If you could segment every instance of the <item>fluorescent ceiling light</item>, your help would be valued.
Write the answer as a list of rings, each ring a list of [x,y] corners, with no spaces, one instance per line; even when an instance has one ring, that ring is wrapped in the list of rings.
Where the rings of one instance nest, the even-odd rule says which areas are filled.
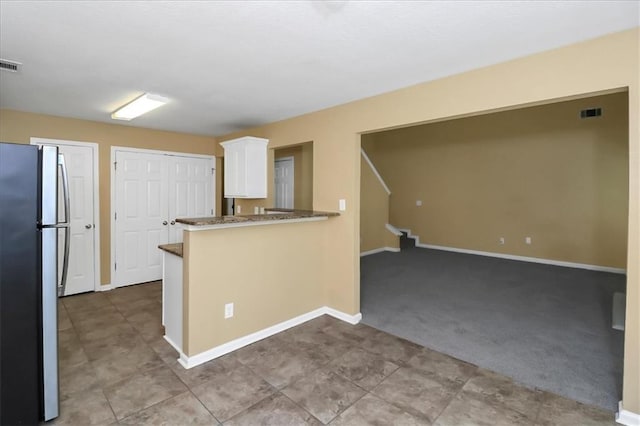
[[[164,97],[156,95],[145,93],[112,113],[112,119],[123,120],[129,121],[135,118],[159,107],[167,103],[168,99]]]

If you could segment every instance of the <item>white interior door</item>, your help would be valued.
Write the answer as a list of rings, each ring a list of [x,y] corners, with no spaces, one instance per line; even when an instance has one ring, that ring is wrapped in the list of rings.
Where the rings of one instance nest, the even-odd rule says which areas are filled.
[[[116,239],[115,256],[116,286],[120,286],[157,280],[162,278],[162,257],[158,245],[168,243],[168,156],[136,152],[116,151],[115,158],[116,163],[115,182],[115,233]]]
[[[275,207],[293,209],[294,207],[294,161],[293,157],[288,157],[275,160],[275,167],[274,171],[275,177]]]
[[[69,215],[70,227],[70,248],[69,267],[65,295],[71,295],[95,290],[96,269],[95,258],[95,240],[94,197],[98,195],[94,193],[94,151],[91,146],[69,145],[59,144],[59,152],[64,155],[69,182],[70,211]],[[64,231],[60,228],[58,240],[59,265],[62,264],[64,237]],[[64,216],[64,203],[61,189],[59,191],[59,218]],[[61,181],[58,188],[62,188]],[[60,274],[62,268],[58,268]]]
[[[213,196],[215,185],[215,173],[213,159],[209,158],[184,157],[179,156],[169,156],[169,243],[182,242],[182,226],[175,222],[176,218],[212,216],[215,210]]]

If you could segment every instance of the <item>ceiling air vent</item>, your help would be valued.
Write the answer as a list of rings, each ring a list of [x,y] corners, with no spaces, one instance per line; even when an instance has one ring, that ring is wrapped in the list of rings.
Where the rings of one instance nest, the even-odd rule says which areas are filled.
[[[602,114],[602,108],[588,108],[590,109],[585,109],[580,112],[580,118],[584,119],[587,118],[600,117]]]
[[[18,62],[8,60],[4,59],[0,59],[0,69],[3,70],[13,72],[18,72],[20,69],[22,64]]]

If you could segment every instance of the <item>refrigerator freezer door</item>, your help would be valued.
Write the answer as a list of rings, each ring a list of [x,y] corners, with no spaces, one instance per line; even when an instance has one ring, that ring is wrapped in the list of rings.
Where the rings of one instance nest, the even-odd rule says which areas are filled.
[[[58,148],[54,146],[42,146],[39,148],[41,155],[41,173],[42,177],[41,183],[42,199],[40,225],[44,227],[48,225],[54,225],[58,224],[57,211],[58,181],[57,179],[58,167]]]

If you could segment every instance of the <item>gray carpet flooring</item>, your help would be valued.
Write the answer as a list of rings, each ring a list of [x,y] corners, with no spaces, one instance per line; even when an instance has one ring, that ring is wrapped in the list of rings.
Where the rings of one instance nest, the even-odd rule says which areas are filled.
[[[364,323],[438,351],[508,376],[525,385],[549,391],[610,410],[615,410],[621,397],[623,346],[623,332],[611,328],[612,293],[625,290],[625,275],[591,271],[420,248],[404,248],[400,253],[383,252],[361,258],[361,310]]]

